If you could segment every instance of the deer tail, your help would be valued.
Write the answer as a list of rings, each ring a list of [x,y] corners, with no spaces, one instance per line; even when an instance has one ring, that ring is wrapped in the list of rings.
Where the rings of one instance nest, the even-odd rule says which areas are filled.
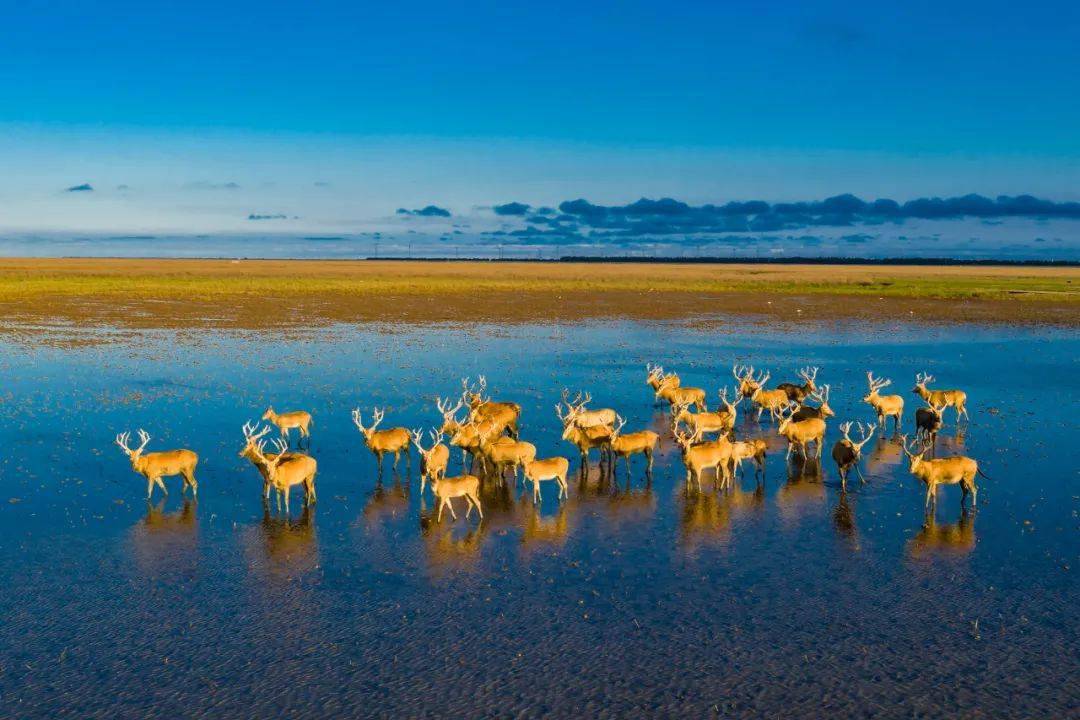
[[[979,475],[989,480],[991,479],[990,476],[986,475],[982,470],[982,469],[977,466],[976,465],[976,470]]]

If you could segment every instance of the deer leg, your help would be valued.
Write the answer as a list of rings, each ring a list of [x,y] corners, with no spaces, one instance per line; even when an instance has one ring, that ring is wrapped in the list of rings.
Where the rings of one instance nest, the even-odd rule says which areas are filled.
[[[865,485],[865,479],[862,474],[858,464],[856,463],[854,466],[859,477],[861,483]]]
[[[533,496],[534,504],[540,504],[542,499],[541,497],[540,482],[534,478],[533,483]]]
[[[448,496],[444,501],[446,505],[450,512],[452,518],[456,523],[456,514]]]
[[[289,504],[290,490],[290,486],[286,485],[283,489],[284,501],[284,505],[286,514],[290,513],[289,512]]]
[[[152,496],[152,491],[155,483],[153,478],[147,477],[147,499],[150,500]]]
[[[169,494],[164,483],[162,478],[159,476],[155,478],[156,485],[161,488],[163,492],[166,496]]]
[[[441,523],[441,519],[443,508],[446,503],[446,498],[441,498],[440,503],[437,514],[437,522]]]

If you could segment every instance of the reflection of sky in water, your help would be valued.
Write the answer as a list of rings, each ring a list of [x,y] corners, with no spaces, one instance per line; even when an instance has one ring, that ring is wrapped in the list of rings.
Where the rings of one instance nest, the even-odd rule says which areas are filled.
[[[266,335],[144,333],[136,341],[67,349],[4,344],[0,365],[7,382],[0,404],[1,549],[0,558],[0,715],[142,712],[151,705],[188,714],[326,714],[363,708],[402,717],[438,698],[440,713],[504,715],[526,708],[582,717],[598,706],[703,715],[722,697],[751,716],[778,707],[813,715],[824,693],[840,715],[908,698],[929,715],[943,686],[990,714],[1061,716],[1076,647],[1075,628],[1075,459],[1064,453],[1076,425],[1058,389],[1071,383],[1080,346],[1073,331],[876,324],[803,326],[790,334],[750,324],[691,331],[673,324],[613,324],[407,329],[385,334],[344,326],[269,340]],[[484,372],[494,393],[523,404],[523,435],[545,455],[574,453],[561,440],[552,409],[563,386],[591,389],[597,404],[618,407],[632,428],[664,426],[644,384],[644,364],[658,360],[715,397],[735,360],[770,368],[778,381],[808,363],[821,366],[838,418],[870,419],[861,402],[867,367],[895,380],[891,389],[907,397],[916,368],[969,391],[972,423],[960,433],[949,419],[939,449],[978,457],[991,480],[981,479],[978,515],[961,516],[957,488],[944,489],[935,519],[923,519],[923,492],[908,475],[895,439],[877,438],[864,451],[865,486],[853,481],[842,495],[827,451],[839,433],[832,422],[822,465],[785,471],[782,444],[773,444],[761,486],[751,472],[728,494],[686,494],[677,449],[666,438],[650,484],[637,458],[630,478],[571,477],[569,500],[560,506],[550,485],[538,510],[528,490],[487,488],[484,523],[429,523],[434,504],[413,478],[377,475],[348,416],[352,406],[386,405],[388,426],[436,423],[432,396],[456,391],[461,376]],[[309,516],[296,507],[288,519],[262,508],[259,477],[239,452],[242,425],[269,405],[312,410],[320,502]],[[189,445],[201,454],[199,504],[184,505],[174,479],[168,499],[146,506],[139,481],[110,439],[117,431],[143,426],[153,435],[150,450]],[[739,434],[771,436],[774,429],[740,420]]]
[[[506,223],[463,225],[446,223],[445,230],[426,222],[417,230],[390,229],[385,232],[350,235],[295,235],[273,232],[210,236],[152,235],[0,234],[0,256],[227,257],[357,258],[362,257],[466,257],[544,259],[570,255],[587,256],[781,258],[785,257],[930,258],[1080,261],[1080,220],[1008,218],[990,220],[910,220],[838,227],[819,227],[771,232],[646,235],[624,236],[586,232],[575,235],[529,233],[510,235],[528,225]]]

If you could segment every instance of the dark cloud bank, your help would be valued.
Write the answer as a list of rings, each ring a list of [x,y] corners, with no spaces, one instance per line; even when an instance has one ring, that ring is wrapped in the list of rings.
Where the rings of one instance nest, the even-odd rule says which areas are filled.
[[[396,214],[406,216],[429,217],[451,217],[450,211],[433,205],[427,205],[426,207],[418,209],[411,209],[401,208],[397,209]]]
[[[818,227],[837,227],[898,222],[908,219],[952,219],[968,217],[987,219],[1014,217],[1080,219],[1080,203],[1044,200],[1029,195],[1000,196],[995,199],[973,194],[950,198],[920,198],[902,203],[889,199],[865,201],[849,193],[818,201],[778,203],[756,200],[695,206],[669,198],[654,200],[644,198],[626,205],[603,206],[581,199],[561,202],[558,215],[549,208],[534,209],[523,203],[516,202],[493,206],[496,215],[522,217],[531,225],[525,230],[508,231],[506,235],[570,235],[587,228],[595,233],[629,236],[746,232],[770,232]]]

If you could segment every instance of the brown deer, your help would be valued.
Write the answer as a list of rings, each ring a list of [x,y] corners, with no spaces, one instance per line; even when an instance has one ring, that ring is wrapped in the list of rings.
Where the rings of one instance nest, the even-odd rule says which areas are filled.
[[[578,448],[581,461],[580,469],[583,475],[586,471],[589,461],[588,452],[594,448],[599,450],[601,466],[609,450],[612,432],[612,428],[608,426],[595,426],[587,428],[582,428],[570,420],[570,412],[563,414],[561,405],[557,403],[555,409],[557,415],[563,424],[562,439],[572,443]]]
[[[525,480],[533,484],[533,497],[534,503],[539,504],[541,500],[540,482],[547,480],[554,480],[559,488],[558,499],[567,498],[567,477],[569,466],[569,462],[566,458],[557,456],[544,459],[527,461],[523,465],[523,472]]]
[[[816,407],[802,404],[795,411],[793,415],[793,421],[797,422],[803,420],[813,418],[819,418],[824,419],[834,416],[835,414],[828,402],[829,398],[830,388],[829,384],[824,384],[818,389],[809,393],[806,398],[815,400],[820,404]]]
[[[512,438],[517,439],[519,435],[519,426],[521,408],[519,404],[511,402],[495,402],[483,395],[488,386],[485,376],[480,374],[478,388],[474,391],[467,378],[462,378],[463,390],[462,398],[470,409],[470,420],[489,420],[497,424],[501,424]]]
[[[767,442],[763,439],[751,439],[753,440],[732,442],[730,473],[732,477],[742,469],[742,461],[747,460],[753,460],[755,464],[755,478],[759,473],[764,473],[767,447]]]
[[[257,442],[272,430],[271,426],[267,426],[256,432],[257,427],[253,423],[247,422],[243,425],[242,430],[245,440],[245,445],[239,453],[239,457],[249,460],[259,473],[263,480],[263,497],[268,499],[271,485],[269,470],[257,451]],[[265,454],[266,458],[276,458],[276,454]]]
[[[656,399],[661,399],[669,403],[674,415],[676,408],[694,406],[700,411],[707,411],[705,390],[698,388],[672,385],[671,383],[662,383],[660,387],[655,394]]]
[[[371,426],[364,427],[360,409],[356,408],[352,413],[354,423],[364,438],[365,444],[377,459],[378,467],[381,475],[383,464],[383,456],[387,453],[393,453],[394,457],[393,470],[397,470],[400,454],[404,451],[408,465],[411,469],[411,457],[409,450],[411,439],[409,429],[402,427],[380,430],[376,429],[384,417],[384,411],[378,408],[374,408]]]
[[[674,373],[665,374],[663,367],[658,365],[646,364],[647,374],[646,384],[652,388],[654,393],[658,393],[663,386],[679,387],[681,381],[678,375]]]
[[[428,479],[433,479],[445,476],[450,456],[449,448],[443,442],[443,435],[441,431],[432,430],[428,432],[432,443],[430,447],[426,449],[422,446],[422,429],[412,430],[412,442],[420,456],[420,467],[421,493],[423,493]]]
[[[285,512],[289,513],[289,502],[290,490],[293,486],[300,485],[304,487],[306,504],[312,504],[316,501],[315,480],[317,464],[314,458],[304,454],[288,452],[288,442],[283,439],[278,439],[274,441],[278,454],[264,454],[265,441],[259,440],[253,450],[253,454],[266,469],[269,477],[269,485],[275,490],[279,509],[283,497]]]
[[[909,460],[909,472],[927,486],[926,506],[936,505],[937,486],[941,485],[960,484],[962,491],[961,508],[969,492],[972,498],[971,504],[974,509],[977,501],[977,488],[975,482],[976,474],[986,477],[975,460],[964,456],[958,456],[929,460],[922,458],[928,448],[924,443],[920,452],[914,453],[909,449],[906,435],[901,437],[904,451]]]
[[[755,377],[755,371],[753,366],[743,366],[736,364],[732,366],[732,373],[734,377],[738,382],[738,393],[741,399],[750,399],[759,388],[761,388],[761,384]]]
[[[880,395],[880,390],[892,384],[891,379],[875,378],[869,370],[867,376],[869,391],[867,395],[863,397],[863,402],[867,403],[872,406],[876,414],[878,425],[884,429],[888,418],[892,417],[894,421],[894,431],[898,431],[901,424],[904,406],[904,399],[899,395]]]
[[[617,459],[620,457],[624,459],[628,475],[630,471],[630,456],[636,454],[644,454],[647,461],[647,474],[652,472],[655,450],[659,442],[659,435],[653,431],[647,430],[624,434],[621,432],[626,422],[621,416],[617,416],[617,422],[611,433],[609,444],[611,454],[610,458],[613,472],[617,469]]]
[[[594,410],[587,410],[586,406],[592,399],[591,394],[585,393],[583,399],[580,391],[573,401],[568,400],[569,391],[564,388],[562,398],[568,409],[567,418],[563,422],[571,422],[582,428],[587,428],[601,426],[611,426],[615,423],[616,413],[614,409],[606,408]]]
[[[826,422],[819,418],[812,418],[801,421],[793,421],[791,413],[783,414],[776,433],[788,440],[787,459],[790,459],[793,449],[798,445],[801,455],[805,460],[808,456],[807,445],[812,442],[816,443],[816,457],[820,458],[823,450],[823,442],[826,429]]]
[[[782,389],[766,390],[765,385],[770,376],[770,372],[765,372],[754,380],[756,388],[750,397],[751,402],[759,406],[756,419],[759,423],[764,410],[768,410],[771,418],[779,420],[782,412],[790,403],[787,393]]]
[[[687,406],[679,406],[672,419],[672,431],[682,423],[686,425],[691,435],[717,432],[723,435],[731,431],[736,421],[736,412],[735,405],[728,402],[727,397],[727,388],[720,390],[720,397],[725,409],[714,412],[691,413]]]
[[[441,397],[436,397],[436,405],[439,412],[443,418],[443,422],[439,430],[442,434],[451,436],[460,428],[462,424],[456,417],[459,410],[463,407],[465,403],[464,399],[458,399],[457,403],[452,405],[450,399],[444,399]]]
[[[802,404],[808,395],[817,389],[815,382],[819,369],[818,367],[807,367],[798,371],[798,375],[803,379],[804,383],[800,385],[793,383],[782,383],[778,384],[776,389],[784,391],[791,402]]]
[[[282,437],[287,441],[289,440],[289,431],[296,427],[299,431],[301,440],[306,439],[310,440],[310,426],[314,423],[311,414],[305,411],[294,411],[283,413],[276,413],[271,405],[263,415],[262,420],[268,421],[277,427]]]
[[[916,439],[928,441],[932,446],[936,444],[937,436],[943,424],[943,413],[945,405],[930,407],[921,407],[917,409],[915,414],[916,434]]]
[[[134,471],[147,479],[147,499],[151,498],[155,484],[168,496],[168,492],[161,478],[179,475],[183,478],[182,493],[190,486],[193,496],[197,496],[198,484],[194,475],[198,460],[197,454],[191,450],[181,449],[143,454],[144,450],[151,438],[144,430],[140,429],[138,433],[142,444],[133,451],[128,445],[130,433],[126,432],[116,435],[115,442],[129,458]]]
[[[962,414],[965,419],[969,419],[966,407],[967,394],[960,390],[928,390],[926,385],[934,381],[934,377],[926,373],[917,373],[915,386],[911,391],[920,397],[930,406],[955,407],[958,421]]]
[[[492,433],[485,431],[480,431],[478,436],[479,442],[479,451],[483,458],[485,468],[490,466],[496,477],[502,478],[506,468],[510,467],[513,471],[515,482],[518,478],[518,467],[535,459],[537,450],[534,444],[506,437],[500,437],[493,440]]]
[[[861,455],[862,448],[869,442],[878,426],[870,424],[868,432],[864,427],[861,422],[857,424],[861,438],[857,441],[851,439],[849,434],[853,425],[851,421],[840,424],[840,428],[843,434],[843,438],[835,443],[831,452],[832,458],[837,464],[843,487],[846,491],[846,479],[851,467],[855,468],[861,482],[865,482],[858,465]]]
[[[447,478],[446,477],[432,478],[430,484],[434,495],[438,503],[437,522],[441,522],[441,517],[444,507],[449,509],[452,519],[456,521],[456,515],[450,500],[457,497],[465,497],[467,505],[466,514],[466,520],[474,506],[477,510],[481,521],[484,519],[479,496],[480,479],[473,475],[465,474],[459,476]]]
[[[692,480],[701,490],[701,475],[705,470],[713,469],[716,476],[716,485],[723,488],[727,484],[732,453],[732,443],[723,436],[718,441],[700,442],[700,434],[685,434],[676,429],[673,435],[682,452],[682,458],[686,471],[686,484],[689,488]]]

